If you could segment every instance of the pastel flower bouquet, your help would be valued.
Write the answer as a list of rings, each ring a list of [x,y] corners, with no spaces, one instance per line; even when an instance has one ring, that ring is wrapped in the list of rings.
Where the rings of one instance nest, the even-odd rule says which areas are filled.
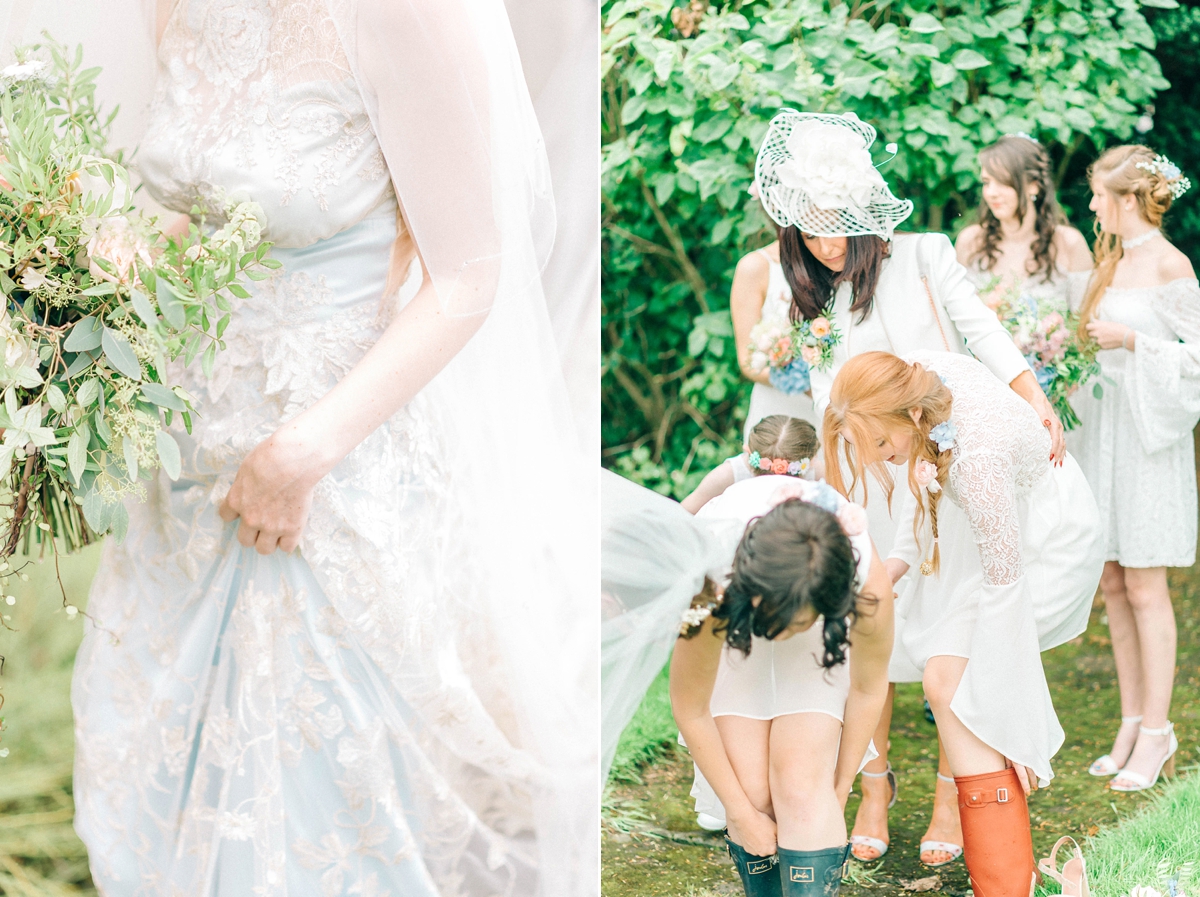
[[[192,397],[171,381],[170,363],[196,359],[210,372],[230,318],[231,297],[249,298],[241,278],[262,279],[279,263],[264,257],[270,244],[261,241],[260,209],[249,202],[193,211],[194,222],[184,235],[167,237],[156,221],[134,211],[127,170],[104,150],[111,115],[104,120],[94,102],[95,69],[81,70],[82,50],[70,57],[50,41],[18,52],[18,63],[0,71],[0,346],[0,587],[12,571],[4,559],[35,544],[74,550],[110,531],[121,539],[129,520],[120,500],[145,493],[141,483],[161,467],[172,479],[180,476],[180,448],[168,430],[175,416],[191,431]]]
[[[1077,317],[1045,300],[1040,302],[1032,296],[1013,290],[1002,296],[995,309],[1000,321],[1012,336],[1014,342],[1030,364],[1041,388],[1054,407],[1066,430],[1073,430],[1081,423],[1068,398],[1079,388],[1100,375],[1100,366],[1096,359],[1097,346],[1091,342],[1082,346],[1076,338]],[[1093,388],[1097,391],[1103,389],[1098,381]]]
[[[814,368],[822,370],[832,363],[832,351],[841,339],[829,318],[822,317],[796,323],[761,320],[750,332],[750,369],[757,374],[768,370],[771,385],[788,395],[803,393],[810,388],[809,369]]]

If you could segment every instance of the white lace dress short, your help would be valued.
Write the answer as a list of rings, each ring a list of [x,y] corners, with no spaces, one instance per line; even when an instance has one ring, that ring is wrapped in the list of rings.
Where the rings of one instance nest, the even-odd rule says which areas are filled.
[[[820,424],[810,397],[804,393],[789,395],[768,384],[755,383],[752,389],[744,433],[744,440],[748,440],[750,431],[757,422],[770,415],[781,414],[809,421],[820,433]],[[791,302],[791,291],[785,279],[780,263],[773,261],[765,251],[759,250],[760,254],[769,262],[769,281],[760,320],[784,323],[789,321]]]
[[[1085,628],[1103,564],[1099,513],[1081,469],[1069,454],[1060,468],[1049,464],[1050,438],[1034,410],[976,360],[958,354],[915,352],[903,357],[941,374],[953,396],[951,420],[958,432],[948,478],[938,509],[940,572],[926,577],[918,567],[931,553],[932,533],[928,515],[917,538],[912,534],[917,502],[904,483],[900,486],[897,539],[891,554],[911,565],[908,583],[898,600],[895,650],[921,671],[932,656],[947,655],[970,659],[950,708],[969,729],[1004,756],[1034,769],[1042,782],[1052,778],[1050,760],[1064,741],[1041,666],[1040,653],[1082,633]]]
[[[749,656],[728,648],[723,649],[710,707],[713,716],[738,716],[766,720],[790,714],[821,713],[842,721],[850,685],[850,660],[827,670],[820,663],[824,652],[823,618],[819,618],[808,630],[779,641],[753,637]],[[734,484],[699,510],[697,518],[717,528],[742,530],[754,519],[771,510],[771,498],[782,485],[796,482],[794,477],[763,474]],[[724,811],[712,789],[697,768],[692,792],[698,812],[724,819]],[[850,537],[858,558],[858,580],[865,583],[874,554],[868,533]],[[827,486],[823,493],[840,507],[847,501]],[[872,746],[864,762],[876,755]]]
[[[1158,287],[1108,289],[1099,304],[1096,317],[1132,326],[1137,334],[1133,352],[1120,348],[1100,351],[1102,397],[1097,399],[1088,387],[1071,400],[1082,421],[1073,446],[1094,492],[1106,530],[1105,558],[1128,567],[1191,566],[1195,560],[1197,533],[1197,494],[1193,432],[1200,414],[1200,290],[1195,279],[1179,279]]]

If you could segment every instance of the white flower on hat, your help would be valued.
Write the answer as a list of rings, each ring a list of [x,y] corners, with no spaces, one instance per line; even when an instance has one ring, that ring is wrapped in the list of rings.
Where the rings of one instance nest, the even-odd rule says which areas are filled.
[[[886,189],[885,181],[876,168],[860,135],[852,130],[816,120],[798,122],[786,140],[786,147],[791,159],[777,170],[778,180],[787,187],[803,191],[814,206],[824,209],[837,209],[851,207],[867,207],[877,189]]]

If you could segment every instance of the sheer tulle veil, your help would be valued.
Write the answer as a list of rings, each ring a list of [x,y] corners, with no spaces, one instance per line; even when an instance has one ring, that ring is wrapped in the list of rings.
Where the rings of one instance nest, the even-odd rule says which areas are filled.
[[[427,388],[449,423],[451,491],[457,510],[441,537],[488,588],[453,600],[467,603],[496,641],[508,703],[500,726],[529,764],[528,787],[536,836],[541,896],[595,895],[598,886],[599,738],[598,623],[593,589],[600,576],[597,552],[598,486],[593,449],[579,444],[540,276],[554,241],[554,212],[546,154],[502,0],[328,0],[329,8],[380,142],[410,232],[447,314],[486,316],[479,333]],[[103,101],[123,105],[116,144],[133,147],[152,94],[155,7],[152,0],[18,2],[7,10],[7,47],[34,39],[45,26],[63,43],[83,42],[89,63],[106,66],[100,86]],[[466,579],[446,570],[447,582]]]

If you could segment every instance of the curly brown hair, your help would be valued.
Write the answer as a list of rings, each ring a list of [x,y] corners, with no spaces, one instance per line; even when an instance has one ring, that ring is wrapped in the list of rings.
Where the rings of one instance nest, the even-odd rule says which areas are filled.
[[[1048,152],[1041,144],[1028,137],[1011,135],[1001,138],[981,151],[979,157],[981,167],[987,174],[1016,191],[1018,199],[1017,216],[1023,221],[1030,207],[1027,186],[1036,185],[1038,193],[1031,199],[1035,216],[1035,236],[1031,249],[1031,258],[1027,264],[1027,275],[1040,276],[1048,283],[1055,271],[1056,251],[1054,240],[1056,228],[1068,222],[1057,201]],[[982,229],[981,241],[971,254],[970,261],[982,260],[984,270],[990,270],[997,260],[1002,232],[1001,223],[982,200],[975,219]]]

